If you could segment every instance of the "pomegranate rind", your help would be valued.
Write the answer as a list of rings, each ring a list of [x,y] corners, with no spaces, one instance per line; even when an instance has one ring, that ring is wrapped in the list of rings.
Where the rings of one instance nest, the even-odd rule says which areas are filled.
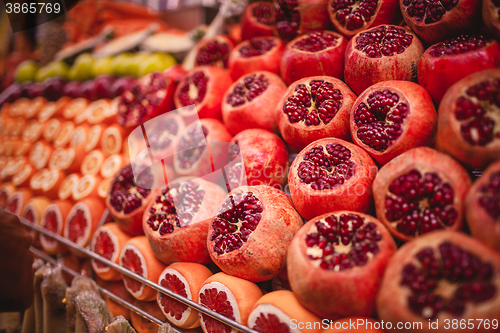
[[[471,185],[471,180],[469,175],[465,169],[456,161],[450,156],[433,149],[426,147],[418,147],[410,150],[398,156],[381,168],[373,183],[373,189],[375,204],[377,218],[382,222],[393,236],[403,241],[407,241],[415,237],[397,231],[397,224],[400,220],[392,222],[387,219],[386,214],[386,196],[389,191],[389,187],[393,181],[401,175],[409,173],[411,170],[416,169],[422,174],[428,172],[437,173],[441,180],[450,184],[454,192],[453,205],[458,214],[455,223],[446,229],[451,230],[460,230],[463,224],[465,201],[465,197]]]
[[[215,242],[209,239],[214,230],[213,223],[210,223],[208,232],[207,247],[212,261],[227,274],[254,282],[259,282],[273,279],[278,275],[285,264],[287,248],[295,235],[303,224],[302,218],[295,210],[289,197],[283,192],[270,186],[260,185],[256,186],[242,186],[230,192],[229,196],[233,196],[238,194],[251,193],[265,206],[261,214],[261,218],[256,228],[248,237],[247,241],[238,249],[218,255],[214,250]],[[224,203],[216,211],[223,212]]]
[[[197,60],[200,50],[206,47],[210,43],[217,42],[221,45],[226,45],[228,49],[227,53],[229,58],[229,55],[233,49],[235,44],[229,36],[225,35],[216,35],[216,36],[209,38],[204,39],[199,42],[196,46],[195,51],[195,57],[194,66],[196,67],[203,66],[207,66],[220,68],[224,69],[227,68],[220,60],[216,63],[204,64],[198,64]],[[211,52],[206,52],[209,53]]]
[[[350,125],[351,135],[354,143],[368,152],[374,160],[383,165],[404,152],[416,147],[425,146],[431,146],[435,140],[437,129],[437,113],[432,100],[428,92],[418,84],[407,81],[384,81],[373,85],[360,94],[354,103],[350,117]],[[365,103],[371,93],[386,90],[397,94],[402,98],[398,101],[407,105],[409,109],[408,114],[402,123],[402,133],[397,139],[390,143],[389,147],[382,152],[374,149],[362,142],[357,136],[358,127],[355,122],[354,117],[355,113],[360,103]]]
[[[500,39],[500,20],[498,12],[498,7],[494,5],[493,0],[482,0],[482,17],[486,27],[487,27],[490,32],[495,38]]]
[[[500,69],[490,69],[472,74],[454,84],[445,94],[438,110],[438,131],[436,139],[436,148],[451,155],[462,163],[471,168],[484,168],[494,161],[500,159],[500,140],[495,138],[485,146],[475,146],[466,141],[461,134],[461,124],[455,117],[456,102],[460,96],[463,96],[468,88],[482,81],[492,79],[500,79]],[[500,113],[498,105],[491,115],[498,117]],[[500,121],[497,120],[495,125],[498,133],[498,128],[500,125]]]
[[[372,317],[375,313],[375,301],[377,293],[384,270],[389,260],[396,251],[396,245],[392,237],[383,224],[369,215],[350,211],[336,211],[321,215],[311,220],[302,227],[293,240],[288,250],[287,259],[287,269],[290,286],[301,304],[320,317],[335,320],[343,317],[354,316]],[[363,266],[350,268],[343,270],[327,270],[318,266],[320,262],[309,259],[307,251],[306,237],[316,222],[332,215],[338,216],[342,214],[352,214],[360,216],[368,223],[374,223],[382,238],[377,244],[380,251],[375,255]]]
[[[272,25],[268,25],[258,22],[253,16],[253,8],[262,5],[273,7],[269,2],[260,2],[255,2],[247,6],[241,17],[241,34],[242,40],[247,40],[253,37],[268,36],[273,36],[273,30]]]
[[[381,282],[380,291],[377,297],[377,313],[379,318],[385,322],[391,322],[395,328],[397,322],[412,322],[414,329],[407,329],[408,332],[417,332],[428,333],[437,331],[429,327],[429,321],[411,311],[408,307],[408,298],[410,291],[409,287],[399,284],[405,264],[416,261],[415,255],[425,248],[430,247],[438,251],[437,247],[445,241],[449,242],[491,264],[494,270],[492,281],[496,288],[500,288],[500,255],[476,240],[460,232],[440,230],[429,233],[404,244],[391,259],[387,267]],[[431,321],[438,320],[440,330],[444,327],[445,320],[462,320],[466,323],[469,319],[474,321],[479,318],[488,321],[500,318],[500,295],[497,291],[493,298],[479,304],[467,303],[462,317],[457,317],[443,310]],[[479,333],[491,331],[481,325],[474,331]],[[450,332],[467,332],[469,329],[455,329]]]

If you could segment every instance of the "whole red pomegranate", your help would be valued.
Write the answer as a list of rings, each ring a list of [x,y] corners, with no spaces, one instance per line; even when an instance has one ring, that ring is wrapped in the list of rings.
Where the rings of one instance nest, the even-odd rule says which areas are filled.
[[[248,5],[241,17],[241,34],[242,40],[246,40],[254,37],[265,36],[273,36],[273,7],[272,3],[258,1]]]
[[[418,69],[418,81],[429,93],[436,103],[441,102],[444,94],[452,85],[461,79],[473,73],[486,69],[500,67],[500,45],[493,39],[489,40],[480,35],[462,35],[436,44],[428,48],[424,53],[419,62]]]
[[[426,147],[418,147],[410,150],[398,156],[381,168],[374,181],[373,188],[377,217],[388,228],[392,235],[402,240],[406,241],[423,234],[440,229],[460,230],[462,226],[464,215],[465,196],[469,189],[471,181],[467,172],[461,165],[448,155]]]
[[[376,218],[361,213],[341,210],[321,215],[311,220],[302,227],[293,240],[288,250],[287,259],[288,278],[292,289],[300,303],[317,315],[323,318],[334,319],[351,316],[373,316],[375,312],[375,301],[381,279],[389,258],[396,252],[396,244],[387,229]]]
[[[474,182],[469,191],[466,198],[466,203],[465,210],[467,223],[472,236],[496,251],[500,253],[500,160],[491,164],[484,172],[479,179]]]
[[[359,95],[363,91],[370,86],[381,81],[394,80],[417,81],[417,70],[418,62],[424,51],[423,46],[415,34],[408,29],[399,26],[381,25],[359,33],[352,38],[349,42],[346,50],[344,71],[345,81],[354,92]]]
[[[421,333],[440,332],[489,332],[498,328],[498,318],[500,318],[500,255],[489,249],[478,241],[462,233],[442,230],[430,233],[417,238],[403,245],[390,260],[383,277],[377,298],[377,313],[381,321],[385,322],[389,332],[401,332],[396,329],[398,323],[407,322],[414,324],[404,330],[407,332]],[[468,327],[457,323],[470,323]]]
[[[211,66],[200,66],[192,70],[179,84],[175,92],[174,99],[176,109],[184,108],[178,111],[181,115],[187,118],[212,118],[221,119],[221,105],[224,94],[233,82],[227,70]],[[185,108],[194,104],[195,107]]]
[[[342,79],[343,77],[345,52],[347,44],[347,40],[337,33],[330,31],[319,31],[300,36],[289,42],[283,55],[280,66],[281,74],[285,82],[290,85],[293,82],[303,78],[314,76],[330,76]]]
[[[315,141],[303,149],[294,160],[289,171],[288,182],[293,203],[297,210],[304,219],[308,220],[319,215],[338,210],[349,210],[363,212],[369,212],[372,206],[372,184],[377,172],[377,166],[368,153],[361,148],[351,143],[336,138],[326,138]]]
[[[219,208],[209,227],[207,246],[210,256],[215,264],[227,274],[255,282],[270,280],[277,276],[284,265],[287,249],[295,234],[303,224],[301,217],[295,210],[289,197],[282,191],[269,186],[260,185],[251,187],[242,186],[232,191]]]
[[[500,2],[497,0],[482,0],[482,17],[485,24],[489,31],[495,38],[500,39]]]
[[[142,226],[156,258],[168,265],[174,262],[195,262],[203,264],[209,263],[210,259],[207,249],[206,243],[209,224],[215,213],[217,208],[225,198],[227,193],[222,188],[215,184],[199,178],[190,180],[179,180],[169,184],[167,189],[157,190],[153,193],[154,198],[144,212]]]
[[[172,110],[174,106],[173,102],[174,92],[176,88],[176,84],[171,77],[163,73],[155,72],[137,80],[136,82],[132,84],[130,89],[125,91],[121,96],[118,103],[117,118],[119,124],[126,127],[136,127],[151,118]]]
[[[242,76],[257,71],[267,71],[279,75],[280,73],[280,61],[286,45],[277,37],[254,37],[239,44],[234,48],[229,57],[229,70],[233,79],[236,80]]]
[[[481,0],[470,0],[442,1],[434,0],[430,1],[416,0],[400,0],[400,7],[406,24],[424,41],[428,43],[435,43],[463,33],[467,33],[479,27],[481,20]]]
[[[197,44],[196,49],[196,53],[195,66],[213,66],[221,68],[228,68],[229,55],[234,46],[234,43],[230,37],[223,35],[218,35],[211,38],[204,39]]]
[[[287,88],[285,84],[279,76],[270,72],[259,71],[247,74],[236,81],[227,91],[224,97],[222,107],[222,117],[224,124],[231,133],[236,134],[246,129],[259,128],[274,132],[277,132],[277,127],[275,114],[278,103],[284,94]]]
[[[357,0],[353,1],[339,0],[329,0],[328,5],[329,18],[338,32],[348,39],[352,38],[355,34],[382,24],[398,24],[402,19],[401,12],[399,6],[398,0]]]
[[[436,147],[440,150],[447,152],[466,165],[473,168],[483,168],[494,161],[500,159],[500,69],[491,69],[472,74],[454,84],[445,94],[438,110],[438,133],[436,139]]]
[[[225,169],[228,184],[232,190],[241,185],[247,185],[251,186],[262,185],[268,185],[282,189],[287,177],[288,167],[289,163],[287,150],[283,141],[275,134],[262,129],[249,129],[241,132],[232,139],[228,160],[232,162]]]
[[[327,9],[328,0],[274,0],[274,33],[286,42],[291,40],[297,36],[314,31],[324,30],[328,26],[329,20]]]
[[[407,81],[384,81],[371,86],[362,93],[355,102],[352,109],[350,123],[351,133],[354,143],[366,150],[378,163],[384,164],[404,152],[415,147],[430,145],[434,142],[437,126],[437,114],[431,98],[425,89],[415,83]]]
[[[277,123],[284,140],[288,143],[300,149],[321,138],[332,137],[348,140],[350,138],[349,123],[350,112],[356,96],[345,83],[336,78],[325,76],[318,76],[300,79],[289,86],[281,100],[277,105],[276,116]]]

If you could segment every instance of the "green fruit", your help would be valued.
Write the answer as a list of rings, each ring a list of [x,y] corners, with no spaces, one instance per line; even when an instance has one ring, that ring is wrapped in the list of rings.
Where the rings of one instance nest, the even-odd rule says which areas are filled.
[[[31,60],[27,60],[19,64],[16,70],[15,77],[16,82],[35,81],[35,77],[38,70],[38,66],[35,61]]]
[[[61,61],[54,61],[41,68],[36,72],[35,79],[36,81],[41,82],[48,78],[55,77],[60,77],[67,78],[68,76],[69,67],[65,62]]]
[[[129,59],[129,60],[124,69],[125,73],[124,75],[129,76],[135,76],[135,77],[139,76],[139,69],[141,65],[150,55],[149,53],[138,53]]]
[[[125,72],[125,68],[128,64],[133,56],[132,54],[128,53],[123,53],[114,57],[113,58],[111,62],[112,73],[122,76],[126,75]]]
[[[139,73],[138,71],[139,76],[143,76],[156,71],[163,71],[172,66],[176,64],[176,60],[173,56],[169,54],[160,53],[156,53],[151,55],[141,63],[139,69]]]
[[[78,56],[75,61],[69,72],[69,79],[76,81],[84,81],[93,78],[93,74],[92,67],[93,69],[94,60],[93,56],[89,53],[83,53]]]
[[[92,72],[95,78],[96,77],[102,75],[106,75],[113,74],[112,62],[112,58],[110,57],[103,57],[101,58],[96,58],[94,62],[92,68]]]

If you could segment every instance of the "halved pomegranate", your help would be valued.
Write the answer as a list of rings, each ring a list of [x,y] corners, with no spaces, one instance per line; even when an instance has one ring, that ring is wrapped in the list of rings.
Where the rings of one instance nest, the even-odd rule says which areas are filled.
[[[254,37],[239,44],[231,51],[228,63],[229,70],[233,79],[235,80],[239,79],[243,75],[258,71],[267,71],[279,75],[280,73],[280,60],[286,45],[277,37]]]
[[[137,80],[130,90],[125,91],[120,98],[117,115],[118,123],[122,126],[130,128],[136,127],[147,120],[169,111],[173,109],[173,96],[176,86],[175,82],[166,74],[158,72],[154,72]]]
[[[308,220],[316,216],[336,210],[347,210],[363,212],[369,212],[372,206],[372,184],[377,172],[377,166],[368,153],[361,148],[351,143],[336,138],[327,138],[315,141],[301,151],[294,160],[290,168],[288,179],[293,204],[302,217]]]
[[[391,235],[380,221],[368,215],[356,212],[342,210],[321,215],[311,220],[297,233],[288,250],[287,261],[288,276],[291,288],[301,303],[315,314],[323,318],[334,319],[352,316],[363,316],[367,317],[375,315],[375,303],[380,282],[389,259],[396,251],[396,245]]]
[[[227,70],[220,68],[209,66],[201,66],[194,69],[180,82],[175,93],[174,98],[175,106],[181,116],[188,118],[214,118],[221,119],[221,105],[224,94],[233,82],[230,75]],[[196,106],[188,108],[192,105]]]
[[[436,140],[436,147],[440,150],[447,152],[466,165],[473,168],[483,168],[494,161],[500,159],[500,69],[491,69],[472,74],[454,84],[445,94],[438,110],[438,132]]]
[[[167,164],[171,165],[177,144],[181,137],[185,131],[185,123],[183,117],[176,112],[172,111],[148,121],[144,125],[144,129],[152,156],[155,161],[163,160]],[[128,136],[128,145],[132,146],[136,143],[130,141],[139,139],[144,140],[143,132],[138,133],[140,138],[135,138],[135,133]],[[130,155],[131,159],[135,158],[137,154]]]
[[[274,0],[274,33],[286,42],[290,41],[297,36],[311,32],[323,30],[328,26],[329,20],[327,9],[328,0]]]
[[[336,78],[325,76],[317,76],[302,79],[291,84],[278,104],[276,112],[277,123],[284,140],[295,147],[301,149],[316,140],[328,137],[333,137],[345,140],[350,139],[349,122],[349,115],[356,96],[345,83]]]
[[[277,276],[284,265],[286,253],[288,247],[295,234],[303,224],[301,217],[295,210],[289,197],[282,191],[269,186],[261,185],[249,187],[242,186],[232,191],[219,208],[209,227],[207,248],[214,263],[226,273],[238,277],[255,282],[270,280]]]
[[[426,147],[412,149],[398,156],[381,168],[374,181],[373,188],[377,216],[395,237],[405,241],[429,232],[439,229],[461,230],[464,216],[465,196],[469,189],[471,181],[467,172],[461,165],[448,155]]]
[[[205,39],[199,42],[196,47],[195,54],[195,66],[213,66],[221,68],[228,68],[229,55],[232,50],[234,46],[234,43],[229,36],[223,35],[218,35],[211,38]]]
[[[319,31],[300,36],[294,39],[288,43],[281,59],[280,70],[282,76],[285,82],[289,85],[293,82],[303,78],[314,76],[331,76],[342,80],[344,73],[344,60],[346,47],[348,43],[347,39],[335,32],[329,31]]]
[[[63,235],[64,226],[68,215],[71,210],[72,205],[69,201],[65,200],[57,200],[47,206],[43,214],[42,219],[41,226],[46,229],[55,233],[61,236]],[[66,246],[50,237],[45,235],[41,234],[40,239],[41,244],[44,251],[49,254],[56,254],[61,253],[67,250]]]
[[[257,71],[243,76],[231,85],[225,94],[222,106],[222,117],[224,124],[231,133],[236,134],[247,129],[258,128],[276,132],[277,128],[275,114],[278,103],[282,97],[286,90],[286,86],[279,76],[270,72],[262,71]]]
[[[399,26],[387,25],[381,25],[359,33],[352,38],[349,42],[346,49],[344,74],[345,76],[345,81],[358,96],[363,91],[370,86],[381,81],[394,80],[417,81],[417,73],[418,63],[424,51],[424,47],[415,34],[408,29]]]
[[[242,40],[247,40],[254,37],[265,36],[273,36],[273,5],[268,2],[257,1],[252,3],[253,4],[248,5],[241,17],[241,32]]]
[[[153,195],[154,199],[149,203],[143,215],[142,227],[149,241],[152,251],[159,260],[168,265],[176,261],[193,262],[204,264],[210,263],[210,259],[207,249],[207,236],[210,222],[218,207],[224,199],[227,192],[217,185],[199,178],[189,180],[180,180],[169,184],[167,189],[156,190]]]
[[[415,147],[430,145],[434,143],[437,127],[437,114],[431,98],[425,89],[415,83],[406,81],[384,81],[373,85],[367,89],[358,97],[352,109],[350,123],[351,133],[354,143],[366,150],[378,163],[384,164],[404,152]]]
[[[479,28],[481,23],[481,0],[432,1],[412,0],[400,0],[400,5],[403,16],[406,23],[422,40],[428,43],[435,43],[453,37],[462,33],[468,33]]]
[[[500,160],[491,164],[483,173],[480,178],[475,181],[467,194],[465,210],[467,224],[473,237],[479,240],[484,244],[498,252],[500,252]]]
[[[482,0],[482,17],[485,24],[491,34],[498,39],[500,39],[500,3],[496,0]]]
[[[387,324],[395,328],[398,322],[411,322],[413,328],[404,330],[410,332],[425,332],[446,331],[446,323],[477,323],[480,318],[483,325],[475,325],[474,332],[491,332],[492,328],[497,327],[500,316],[500,256],[476,240],[462,233],[450,231],[436,231],[415,239],[405,244],[398,250],[389,263],[383,277],[377,301],[377,311],[379,318]],[[451,330],[455,332],[471,332],[470,327],[457,325]]]
[[[23,211],[27,203],[32,199],[33,195],[32,191],[28,188],[20,188],[11,194],[8,198],[5,206],[6,210],[14,214],[20,216]],[[215,209],[217,207],[214,207],[214,211]]]
[[[500,46],[496,40],[492,39],[489,40],[481,35],[461,35],[429,47],[424,53],[419,62],[418,69],[418,81],[429,93],[437,104],[439,103],[448,89],[455,83],[473,73],[486,69],[500,67]]]

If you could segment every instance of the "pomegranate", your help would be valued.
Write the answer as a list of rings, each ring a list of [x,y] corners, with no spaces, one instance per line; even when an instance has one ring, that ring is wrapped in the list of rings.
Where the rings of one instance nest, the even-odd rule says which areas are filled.
[[[217,36],[200,41],[196,47],[196,53],[195,66],[213,66],[221,68],[228,68],[229,55],[232,50],[234,46],[234,42],[226,35],[217,35]]]
[[[500,39],[500,3],[496,0],[482,0],[482,17],[486,27],[487,27],[490,32],[495,38]]]
[[[184,108],[178,111],[179,114],[187,118],[191,118],[195,117],[202,118],[214,118],[221,119],[221,105],[224,94],[233,82],[227,70],[215,67],[206,66],[197,67],[188,74],[179,84],[175,93],[174,100],[176,109]],[[192,105],[196,107],[186,108]]]
[[[493,39],[489,40],[480,35],[462,35],[436,44],[427,49],[424,53],[419,62],[418,69],[418,81],[429,93],[436,103],[441,102],[444,94],[453,84],[471,74],[483,70],[491,68],[500,67],[500,45]]]
[[[291,84],[278,104],[276,112],[277,123],[284,140],[295,147],[301,149],[316,140],[328,137],[333,137],[345,140],[350,139],[349,122],[349,114],[355,100],[356,96],[345,83],[336,78],[324,76],[316,76],[302,79]]]
[[[432,0],[434,1],[412,0],[400,0],[400,5],[403,16],[406,23],[421,39],[427,43],[435,43],[460,34],[461,33],[467,33],[477,28],[481,21],[481,0],[466,0],[446,1]]]
[[[121,95],[118,107],[117,119],[119,124],[126,127],[135,127],[147,120],[169,111],[173,109],[173,96],[176,86],[175,82],[166,74],[155,72],[141,78]]]
[[[466,165],[473,168],[483,168],[493,161],[500,159],[500,69],[489,69],[468,76],[454,84],[445,94],[438,110],[438,133],[436,139],[436,145],[438,149],[447,152]]]
[[[303,149],[294,160],[289,170],[288,182],[293,203],[297,210],[304,219],[309,220],[316,216],[336,210],[349,210],[363,212],[369,212],[372,206],[372,184],[377,172],[377,166],[368,153],[354,144],[336,138],[326,138],[315,141]]]
[[[168,265],[178,261],[206,264],[211,261],[207,249],[206,241],[210,221],[220,203],[224,200],[226,193],[222,188],[215,184],[199,178],[189,180],[180,180],[169,184],[167,189],[154,191],[154,198],[146,209],[143,218],[143,228],[156,258]]]
[[[122,230],[133,236],[140,235],[144,233],[142,226],[142,215],[150,201],[154,199],[151,190],[154,180],[154,176],[147,167],[135,177],[132,165],[128,165],[121,170],[112,183],[109,195],[106,199],[106,205],[114,219]]]
[[[358,95],[370,86],[381,81],[394,80],[417,81],[417,74],[418,62],[424,51],[424,47],[415,34],[408,29],[399,26],[385,25],[381,25],[371,29],[361,32],[354,36],[349,42],[346,49],[344,73],[345,77],[345,81],[354,92]]]
[[[289,41],[297,36],[314,31],[324,30],[328,26],[329,20],[327,9],[328,0],[274,0],[274,33],[280,37],[283,41]]]
[[[177,174],[183,176],[195,176],[199,177],[210,174],[215,171],[214,164],[222,160],[227,161],[224,157],[227,153],[227,149],[220,149],[217,143],[224,142],[228,142],[232,139],[231,135],[223,124],[218,119],[201,119],[199,122],[195,122],[188,126],[180,139],[176,148],[176,153],[174,156],[174,169]]]
[[[269,186],[260,185],[251,187],[242,186],[232,191],[219,208],[209,227],[207,245],[210,256],[215,264],[228,274],[255,282],[270,280],[277,276],[283,267],[288,246],[295,234],[303,224],[302,219],[293,207],[291,200],[284,192]]]
[[[243,75],[258,71],[267,71],[279,75],[280,73],[280,60],[286,45],[277,37],[254,37],[239,44],[234,48],[229,57],[229,70],[233,79],[235,80],[239,79]]]
[[[430,145],[434,142],[437,126],[437,114],[431,98],[425,89],[415,83],[406,81],[383,81],[368,88],[358,97],[352,109],[350,122],[351,132],[354,143],[366,150],[378,163],[384,164],[407,150],[420,146]]]
[[[360,213],[340,210],[333,213],[326,213],[311,220],[297,233],[288,250],[287,261],[288,276],[291,288],[300,302],[311,311],[322,318],[335,319],[351,316],[373,316],[375,312],[375,303],[380,281],[388,261],[396,250],[396,245],[390,234],[380,221],[368,215]]]
[[[395,237],[405,241],[425,233],[440,229],[461,230],[464,214],[464,201],[471,182],[469,175],[461,165],[449,156],[427,147],[421,147],[412,149],[398,156],[381,168],[374,181],[373,188],[377,216]]]
[[[286,180],[289,162],[287,150],[282,140],[275,134],[265,130],[259,129],[249,129],[241,132],[232,139],[229,154],[229,164],[225,168],[227,180],[230,188],[233,189],[241,185],[248,185],[252,186],[261,185],[268,185],[282,189]]]
[[[491,164],[484,172],[479,179],[474,182],[467,195],[465,210],[467,223],[472,236],[496,251],[500,252],[500,177],[500,160]]]
[[[330,76],[342,79],[343,77],[345,52],[348,41],[336,32],[328,31],[319,31],[300,36],[287,43],[286,49],[281,59],[280,68],[281,74],[285,82],[289,85],[293,82],[303,78],[314,76]]]
[[[254,37],[263,36],[273,36],[273,21],[274,17],[273,12],[273,6],[270,2],[265,2],[257,1],[247,6],[241,18],[241,34],[242,40],[247,40]]]
[[[222,117],[224,124],[231,133],[236,134],[247,129],[258,128],[270,131],[277,132],[277,128],[275,116],[276,107],[284,94],[287,88],[285,84],[279,76],[270,72],[258,71],[243,76],[231,85],[224,97],[222,107]]]
[[[398,250],[389,263],[383,277],[377,301],[377,312],[380,319],[388,325],[392,324],[391,332],[395,332],[396,322],[410,322],[414,324],[406,332],[441,332],[445,331],[456,332],[490,332],[497,329],[500,316],[500,256],[479,242],[462,233],[442,230],[430,233],[405,244]],[[447,323],[475,323],[473,329],[457,325],[446,328]],[[484,324],[478,325],[478,318]]]
[[[337,0],[329,0],[328,9],[330,19],[337,31],[344,36],[349,39],[359,32],[363,31],[382,24],[398,24],[402,19],[401,12],[399,6],[398,0],[359,0],[355,1]]]

